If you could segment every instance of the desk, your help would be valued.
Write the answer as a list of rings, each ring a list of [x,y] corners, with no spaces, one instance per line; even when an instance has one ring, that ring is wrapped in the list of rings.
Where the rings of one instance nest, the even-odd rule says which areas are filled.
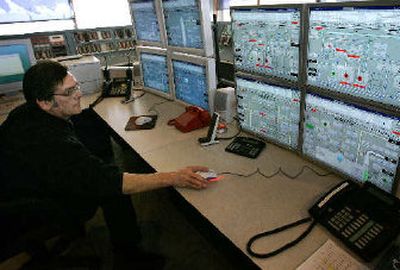
[[[218,144],[202,148],[197,142],[197,138],[205,136],[206,128],[183,134],[173,127],[166,124],[168,120],[177,116],[184,111],[183,105],[173,102],[166,102],[166,100],[151,94],[146,95],[130,104],[124,105],[120,103],[121,98],[109,98],[105,99],[95,107],[95,111],[109,124],[112,129],[136,151],[150,165],[158,171],[170,171],[190,165],[205,165],[219,172],[231,172],[245,174],[250,174],[258,168],[267,175],[274,173],[280,167],[289,174],[294,175],[305,165],[311,166],[322,173],[323,170],[311,164],[292,152],[269,143],[260,156],[254,160],[224,152],[224,149],[230,141],[222,141]],[[293,180],[281,175],[266,179],[257,174],[247,178],[227,175],[220,181],[209,185],[208,189],[201,191],[177,188],[177,192],[237,248],[247,255],[246,251],[246,244],[249,238],[256,234],[308,216],[307,209],[313,204],[316,199],[341,180],[336,176],[319,177],[309,170],[305,170],[304,174]],[[330,236],[321,226],[316,226],[309,236],[293,248],[270,259],[257,259],[249,257],[254,264],[263,269],[294,269],[320,247]],[[165,102],[155,107],[159,114],[156,126],[153,130],[128,131],[124,130],[125,125],[131,115],[149,114],[148,110],[155,104]],[[255,249],[261,252],[271,250],[297,237],[307,226],[300,227],[271,238],[257,242]]]

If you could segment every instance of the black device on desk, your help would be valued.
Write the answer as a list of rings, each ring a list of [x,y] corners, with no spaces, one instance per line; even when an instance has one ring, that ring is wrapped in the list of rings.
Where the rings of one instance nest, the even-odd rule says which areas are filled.
[[[345,245],[365,260],[370,261],[392,241],[400,231],[400,200],[396,197],[383,191],[367,181],[362,187],[350,181],[345,181],[334,188],[319,200],[309,211],[313,218],[329,230],[334,235],[343,241]]]
[[[130,98],[132,87],[132,83],[133,77],[132,72],[133,66],[129,65],[125,67],[110,67],[106,66],[103,71],[104,82],[103,83],[103,91],[102,93],[103,97],[125,97],[126,101]],[[122,69],[125,73],[125,77],[112,78],[111,73],[113,69]]]
[[[265,142],[259,140],[254,138],[246,137],[237,137],[226,147],[225,151],[237,154],[243,156],[251,158],[255,158],[259,155],[266,145]]]

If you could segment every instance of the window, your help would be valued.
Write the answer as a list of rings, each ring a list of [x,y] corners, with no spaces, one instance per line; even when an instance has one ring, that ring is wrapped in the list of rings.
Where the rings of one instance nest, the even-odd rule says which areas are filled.
[[[73,13],[69,0],[44,0],[40,1],[0,0],[0,35],[16,35],[37,32],[66,30],[74,28]]]
[[[73,7],[75,11],[76,21],[78,29],[82,29],[102,27],[127,26],[131,24],[131,17],[129,9],[129,5],[127,0],[112,0],[114,1],[106,0],[73,0]]]

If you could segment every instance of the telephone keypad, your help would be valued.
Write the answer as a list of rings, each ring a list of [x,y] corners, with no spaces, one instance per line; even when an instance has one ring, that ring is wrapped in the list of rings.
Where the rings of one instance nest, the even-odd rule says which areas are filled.
[[[361,214],[359,211],[345,207],[339,211],[331,217],[328,221],[329,225],[330,225],[336,230],[345,238],[354,243],[357,248],[363,249],[383,231],[383,226],[370,219],[366,214]]]

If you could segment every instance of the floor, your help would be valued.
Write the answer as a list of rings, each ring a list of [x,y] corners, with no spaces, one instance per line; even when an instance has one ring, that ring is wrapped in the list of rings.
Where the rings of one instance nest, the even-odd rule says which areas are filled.
[[[148,251],[154,252],[163,255],[166,259],[165,270],[195,269],[205,269],[209,270],[218,269],[238,269],[232,263],[204,238],[192,223],[188,221],[185,215],[175,205],[172,201],[170,191],[166,189],[162,189],[138,194],[132,196],[132,200],[136,209],[143,236],[143,247]],[[108,233],[102,215],[101,210],[99,210],[95,217],[87,224],[87,237],[71,249],[70,253],[81,254],[88,251],[84,249],[92,249],[88,252],[93,252],[103,258],[101,269],[106,270],[113,269],[113,261],[111,247],[108,241]],[[122,147],[113,141],[113,145],[116,161],[120,165],[128,171],[134,171],[145,172],[150,169],[138,158],[132,153],[130,149]]]

